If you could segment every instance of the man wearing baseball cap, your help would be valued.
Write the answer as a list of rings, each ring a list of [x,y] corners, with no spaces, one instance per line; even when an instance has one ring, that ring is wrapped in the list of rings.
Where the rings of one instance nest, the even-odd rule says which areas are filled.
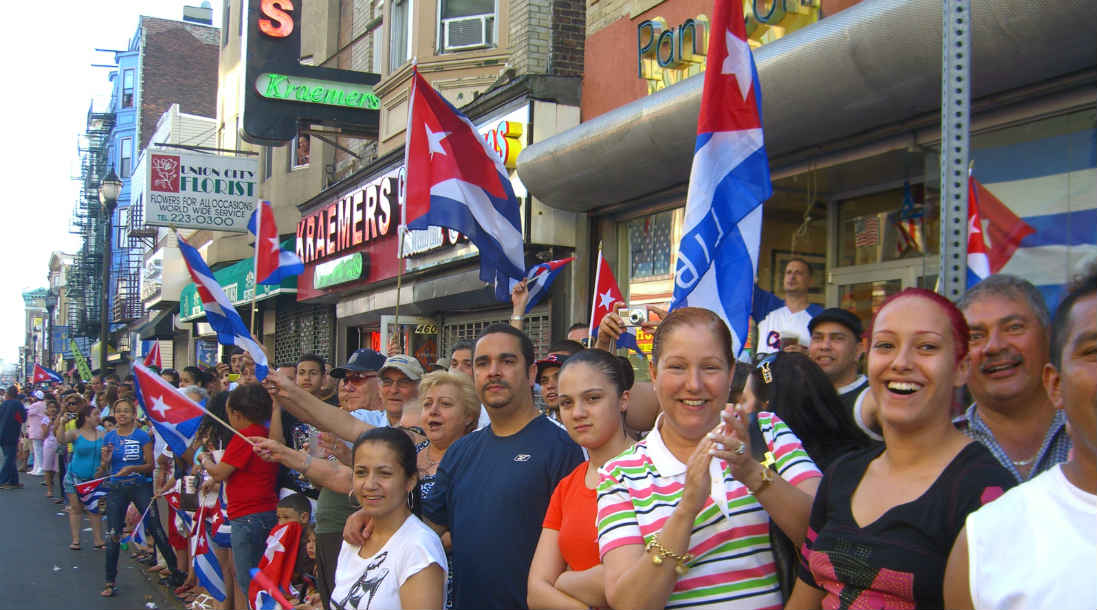
[[[563,364],[567,357],[553,353],[536,362],[537,370],[536,382],[540,385],[541,397],[545,405],[544,414],[554,421],[559,421],[559,408],[558,377]]]
[[[808,324],[811,340],[808,353],[811,358],[824,372],[832,382],[841,400],[854,416],[855,420],[870,437],[880,439],[879,435],[865,426],[860,413],[862,398],[868,386],[867,377],[859,372],[859,362],[865,351],[862,323],[856,315],[842,308],[828,308],[816,315]]]

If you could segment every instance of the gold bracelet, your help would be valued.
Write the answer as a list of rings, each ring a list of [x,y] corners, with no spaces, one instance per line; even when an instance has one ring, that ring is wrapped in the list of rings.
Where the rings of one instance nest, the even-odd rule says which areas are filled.
[[[694,557],[688,552],[678,554],[672,552],[661,544],[655,534],[646,542],[645,549],[646,552],[656,552],[652,557],[652,563],[657,567],[662,565],[665,558],[670,558],[676,560],[675,571],[680,577],[688,572],[688,564]]]
[[[775,476],[772,470],[766,466],[762,466],[762,481],[757,488],[753,489],[748,487],[748,491],[753,495],[756,496],[767,488],[771,484],[775,481]]]

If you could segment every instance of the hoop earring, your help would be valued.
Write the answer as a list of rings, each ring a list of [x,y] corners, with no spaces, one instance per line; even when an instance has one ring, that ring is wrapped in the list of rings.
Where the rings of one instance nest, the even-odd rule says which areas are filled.
[[[413,510],[414,502],[414,491],[412,491],[408,493],[408,506],[409,510]]]

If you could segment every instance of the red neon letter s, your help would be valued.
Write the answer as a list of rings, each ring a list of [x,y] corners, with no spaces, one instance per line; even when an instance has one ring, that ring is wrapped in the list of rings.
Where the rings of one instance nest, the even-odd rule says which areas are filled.
[[[259,30],[270,37],[281,38],[289,37],[294,28],[294,21],[287,11],[294,11],[293,0],[261,0],[260,11],[263,16],[258,21]]]

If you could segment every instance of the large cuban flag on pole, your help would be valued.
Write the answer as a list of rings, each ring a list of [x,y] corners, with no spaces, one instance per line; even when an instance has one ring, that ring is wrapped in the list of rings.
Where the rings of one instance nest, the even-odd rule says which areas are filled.
[[[206,313],[207,321],[217,334],[219,343],[223,345],[235,345],[247,351],[252,357],[255,363],[257,379],[261,381],[267,376],[269,367],[266,354],[252,337],[247,327],[198,251],[188,243],[177,233],[178,247],[184,259]]]
[[[404,225],[409,229],[425,229],[431,226],[450,228],[464,234],[479,250],[481,267],[479,279],[493,285],[507,285],[507,278],[522,279],[526,274],[519,206],[506,170],[499,156],[488,146],[469,119],[442,97],[418,72],[414,70],[411,93],[405,152],[407,179]]]
[[[772,195],[767,156],[764,146],[761,113],[761,94],[752,54],[746,39],[741,2],[717,0],[714,9],[698,126],[698,131],[686,205],[683,235],[679,247],[671,309],[693,306],[711,309],[725,320],[732,332],[734,353],[739,354],[747,335],[762,223],[762,203]]]

